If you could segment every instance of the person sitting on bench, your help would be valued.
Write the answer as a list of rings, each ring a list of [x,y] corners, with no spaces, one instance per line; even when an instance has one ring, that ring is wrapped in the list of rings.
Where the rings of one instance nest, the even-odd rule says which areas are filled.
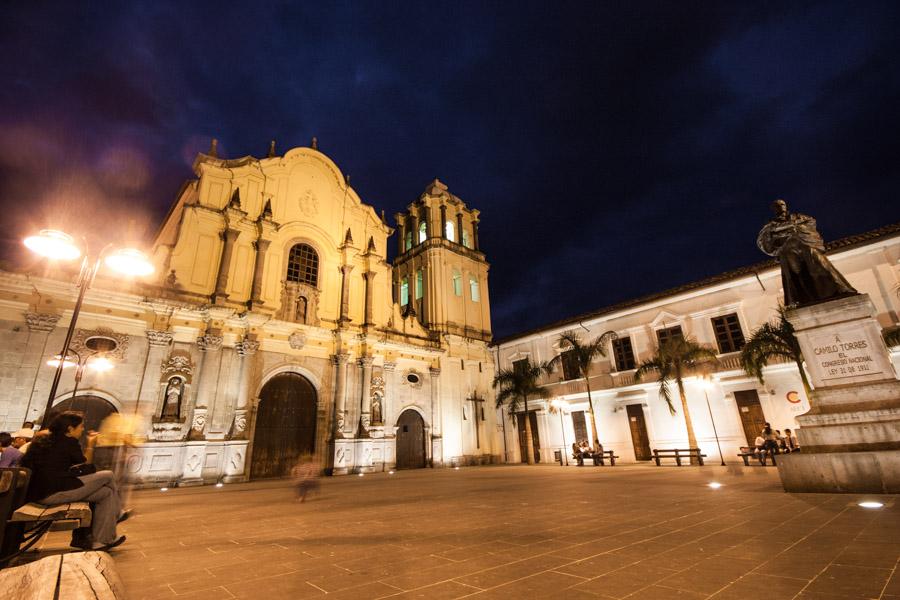
[[[584,464],[582,452],[577,442],[572,442],[572,453],[573,459],[575,459],[578,466],[583,466]]]
[[[29,450],[22,459],[21,465],[33,470],[27,494],[28,501],[44,505],[51,505],[82,501],[91,502],[93,514],[90,536],[80,529],[73,532],[72,546],[88,550],[108,550],[125,542],[125,536],[117,536],[116,524],[128,517],[129,512],[123,512],[113,473],[109,471],[96,471],[82,452],[79,441],[84,429],[84,421],[80,412],[66,411],[56,416],[50,424],[48,433],[43,432],[34,439]]]

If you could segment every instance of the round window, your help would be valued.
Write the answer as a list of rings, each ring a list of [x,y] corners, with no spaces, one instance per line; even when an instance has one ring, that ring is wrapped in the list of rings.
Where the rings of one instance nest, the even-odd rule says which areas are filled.
[[[112,338],[103,336],[94,336],[87,339],[84,344],[89,349],[99,353],[106,352],[113,352],[118,346],[118,341]]]
[[[420,379],[418,375],[414,373],[409,373],[406,378],[408,382],[412,384],[416,384],[419,383]]]

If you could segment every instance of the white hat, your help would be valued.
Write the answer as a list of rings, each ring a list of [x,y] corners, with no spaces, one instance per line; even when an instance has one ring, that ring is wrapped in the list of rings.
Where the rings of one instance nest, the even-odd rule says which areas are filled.
[[[32,439],[34,435],[34,430],[27,428],[23,428],[11,434],[13,439],[18,438]]]

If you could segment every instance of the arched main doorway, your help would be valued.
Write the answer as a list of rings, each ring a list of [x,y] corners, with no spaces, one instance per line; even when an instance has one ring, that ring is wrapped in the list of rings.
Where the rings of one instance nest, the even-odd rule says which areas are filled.
[[[406,409],[399,417],[397,422],[396,449],[396,469],[407,469],[422,468],[426,466],[425,438],[424,422],[419,413],[411,409]]]
[[[302,453],[314,453],[317,421],[317,396],[315,388],[305,377],[295,373],[283,373],[275,376],[263,386],[257,411],[250,474],[252,479],[287,476]]]
[[[79,395],[74,398],[69,398],[60,402],[53,406],[46,420],[48,426],[55,416],[65,411],[76,411],[83,414],[85,425],[85,432],[92,431],[99,431],[102,421],[111,414],[118,412],[115,406],[106,400],[100,397],[92,395]]]

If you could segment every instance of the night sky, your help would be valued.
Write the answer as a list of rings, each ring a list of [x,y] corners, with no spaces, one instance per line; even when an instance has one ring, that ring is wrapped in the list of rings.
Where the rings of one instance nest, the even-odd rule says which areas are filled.
[[[212,3],[154,2],[7,2],[0,18],[0,189],[4,258],[14,263],[22,235],[35,228],[53,226],[90,233],[93,241],[131,237],[150,241],[200,151],[216,136],[221,157],[263,156],[274,138],[280,154],[317,136],[320,150],[333,158],[365,202],[391,215],[415,199],[435,176],[482,215],[481,242],[489,261],[494,334],[498,337],[765,259],[754,244],[774,198],[784,197],[792,209],[815,216],[826,241],[900,221],[900,5],[896,2],[504,2]]]

